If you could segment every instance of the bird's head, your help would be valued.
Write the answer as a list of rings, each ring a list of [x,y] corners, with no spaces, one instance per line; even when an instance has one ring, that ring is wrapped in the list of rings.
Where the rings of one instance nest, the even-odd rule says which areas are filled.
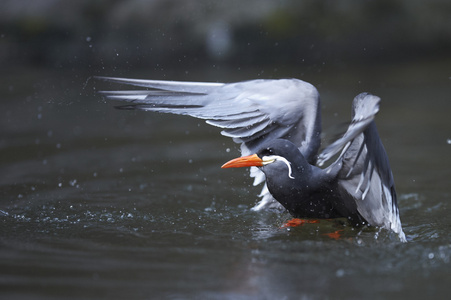
[[[287,140],[281,139],[276,139],[263,144],[255,154],[241,157],[231,160],[224,164],[221,168],[229,168],[248,167],[255,166],[260,168],[265,174],[268,179],[281,179],[283,178],[292,180],[308,169],[309,165],[299,150],[297,146]]]

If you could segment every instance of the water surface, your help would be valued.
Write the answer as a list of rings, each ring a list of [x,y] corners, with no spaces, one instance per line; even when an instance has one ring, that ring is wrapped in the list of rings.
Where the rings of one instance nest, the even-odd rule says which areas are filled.
[[[87,79],[92,74],[77,72],[57,72],[42,70],[26,70],[3,76],[0,107],[0,222],[1,230],[0,265],[0,296],[5,299],[151,299],[160,298],[183,299],[354,299],[445,298],[449,293],[451,244],[449,211],[451,198],[449,185],[450,171],[451,128],[450,79],[442,65],[382,67],[370,77],[362,70],[350,70],[344,79],[340,73],[312,74],[303,78],[317,85],[322,96],[325,143],[337,132],[334,126],[349,121],[351,98],[365,89],[383,98],[381,110],[376,120],[394,172],[403,226],[409,242],[404,244],[387,232],[371,229],[355,229],[338,222],[325,221],[290,229],[280,228],[290,215],[283,213],[249,211],[256,202],[259,189],[252,186],[246,170],[220,170],[222,163],[239,155],[237,145],[203,122],[186,117],[116,110],[94,93],[94,89],[110,87]],[[237,72],[231,71],[212,78],[211,71],[201,71],[192,78],[174,78],[190,80],[203,79],[233,81],[258,77],[261,71]],[[295,70],[285,73],[279,71],[269,77],[297,77]],[[136,72],[126,76],[159,78],[159,74]],[[331,239],[325,234],[343,229],[340,240]]]

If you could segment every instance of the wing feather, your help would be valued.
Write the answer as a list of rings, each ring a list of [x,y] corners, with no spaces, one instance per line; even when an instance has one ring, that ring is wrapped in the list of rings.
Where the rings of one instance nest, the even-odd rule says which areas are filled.
[[[347,131],[343,137],[326,148],[319,156],[318,160],[321,165],[340,151],[343,147],[345,148],[339,157],[329,168],[339,167],[339,184],[343,198],[350,203],[355,203],[357,211],[371,225],[393,230],[403,242],[406,238],[401,226],[393,177],[386,152],[379,137],[374,120],[375,115],[379,110],[380,98],[363,92],[353,100],[353,119]]]
[[[241,144],[242,155],[248,155],[266,141],[278,138],[284,138],[289,140],[299,147],[301,152],[309,162],[315,163],[320,143],[321,126],[320,121],[320,104],[319,95],[315,87],[308,83],[297,79],[261,80],[255,80],[232,83],[214,83],[148,80],[104,77],[97,77],[106,81],[146,88],[145,90],[114,91],[106,91],[100,92],[109,99],[127,101],[127,105],[117,107],[124,109],[134,109],[191,116],[206,120],[208,124],[222,128],[222,134],[232,138],[236,142]],[[254,184],[264,181],[264,175],[260,170],[253,169],[250,176],[255,177]],[[265,187],[262,192],[263,201],[271,202],[272,198]]]

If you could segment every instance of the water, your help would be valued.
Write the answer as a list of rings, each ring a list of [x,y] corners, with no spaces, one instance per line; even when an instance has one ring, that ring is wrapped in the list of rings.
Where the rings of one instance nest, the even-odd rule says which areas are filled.
[[[253,188],[245,170],[220,170],[222,163],[238,155],[238,147],[202,121],[185,117],[116,110],[94,93],[93,88],[102,85],[86,79],[92,74],[73,71],[62,74],[46,70],[25,70],[2,77],[0,160],[1,197],[0,298],[5,299],[194,299],[354,299],[445,298],[451,291],[449,284],[451,268],[449,161],[451,130],[449,76],[441,65],[377,67],[371,77],[362,70],[349,70],[346,78],[333,73],[311,74],[303,78],[319,86],[323,101],[323,117],[326,140],[335,133],[331,126],[348,121],[352,96],[367,89],[383,98],[377,124],[390,158],[396,181],[403,228],[410,242],[403,244],[385,231],[353,229],[338,222],[326,221],[289,229],[281,227],[290,215],[271,212],[256,213],[248,210],[257,200],[258,188]],[[232,81],[256,77],[250,70],[249,74],[221,73],[214,79]],[[212,73],[199,71],[191,80],[212,79]],[[325,234],[343,229],[341,239],[331,239]],[[160,74],[132,74],[129,76],[161,78]],[[295,71],[284,73],[280,71],[272,77],[296,76]]]

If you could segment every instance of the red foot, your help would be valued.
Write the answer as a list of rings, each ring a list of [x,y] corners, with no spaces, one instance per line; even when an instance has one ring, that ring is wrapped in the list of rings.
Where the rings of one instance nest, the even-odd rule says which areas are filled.
[[[318,223],[321,221],[317,220],[311,220],[295,218],[288,221],[280,227],[282,228],[293,227],[301,226],[307,223],[309,224]]]
[[[332,233],[328,233],[323,235],[329,236],[327,237],[337,240],[341,238],[341,236],[340,232],[344,230],[338,230]]]

